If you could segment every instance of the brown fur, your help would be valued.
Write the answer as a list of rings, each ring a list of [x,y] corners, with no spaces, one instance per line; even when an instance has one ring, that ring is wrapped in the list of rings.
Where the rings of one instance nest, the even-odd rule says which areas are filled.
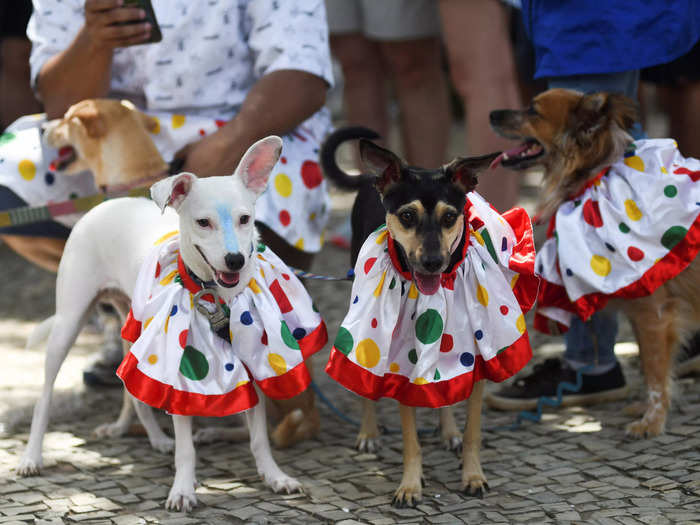
[[[544,191],[539,203],[539,210],[545,218],[553,214],[562,203],[576,193],[605,166],[619,159],[628,143],[632,140],[626,131],[636,119],[636,108],[634,102],[621,95],[604,93],[584,94],[562,89],[552,89],[535,97],[530,108],[520,111],[502,110],[491,113],[491,123],[496,131],[507,138],[524,140],[535,139],[545,150],[540,157],[515,168],[522,168],[538,164],[544,167]],[[672,368],[674,352],[690,329],[700,326],[700,264],[696,258],[678,277],[661,286],[652,295],[637,299],[611,301],[611,305],[624,311],[632,323],[639,346],[640,358],[647,388],[647,398],[642,419],[627,425],[627,433],[635,437],[654,436],[663,432],[671,399]]]

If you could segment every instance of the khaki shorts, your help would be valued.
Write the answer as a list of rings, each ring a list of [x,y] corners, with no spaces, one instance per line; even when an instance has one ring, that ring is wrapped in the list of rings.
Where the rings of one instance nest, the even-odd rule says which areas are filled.
[[[331,35],[339,35],[351,33],[360,33],[371,39],[382,40],[406,40],[436,36],[440,34],[440,24],[437,0],[326,0],[327,16]]]

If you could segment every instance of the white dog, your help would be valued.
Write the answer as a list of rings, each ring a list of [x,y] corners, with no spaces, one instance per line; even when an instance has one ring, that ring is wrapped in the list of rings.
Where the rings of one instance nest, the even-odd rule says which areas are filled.
[[[258,242],[254,224],[255,201],[265,188],[271,171],[280,156],[282,140],[272,136],[261,140],[249,148],[232,176],[198,179],[192,174],[184,173],[158,182],[150,189],[153,200],[125,198],[105,202],[89,212],[74,227],[66,245],[57,276],[56,315],[52,318],[45,368],[45,382],[42,395],[35,408],[28,445],[18,468],[19,475],[37,474],[41,465],[41,448],[48,421],[53,385],[59,369],[82,326],[90,306],[98,299],[111,298],[123,304],[123,297],[131,298],[141,265],[157,239],[174,230],[180,231],[180,255],[185,265],[203,282],[214,281],[221,299],[228,303],[248,285],[255,271],[254,254],[246,249]],[[195,504],[195,454],[191,430],[191,417],[173,415],[175,435],[175,478],[166,505],[169,509],[188,510]],[[271,455],[263,396],[259,396],[260,402],[246,413],[252,450],[258,470],[266,483],[276,491],[285,490],[289,492],[300,490],[300,483],[282,472]],[[168,439],[156,423],[149,407],[137,401],[136,410],[152,440]],[[221,217],[226,214],[227,221],[208,221],[206,217]],[[232,254],[231,246],[247,248]]]

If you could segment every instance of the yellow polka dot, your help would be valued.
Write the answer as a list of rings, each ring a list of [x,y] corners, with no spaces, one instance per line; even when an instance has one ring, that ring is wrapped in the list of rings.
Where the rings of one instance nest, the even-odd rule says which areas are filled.
[[[523,314],[520,314],[516,321],[516,328],[518,329],[519,333],[523,334],[525,332],[526,328],[526,322]]]
[[[25,159],[18,162],[18,170],[22,178],[29,181],[35,178],[36,172],[36,165],[31,160]]]
[[[416,284],[412,282],[408,293],[408,298],[412,299],[416,299],[418,297],[419,293],[415,285]]]
[[[274,186],[279,195],[283,197],[289,197],[292,192],[292,183],[290,179],[286,174],[282,173],[278,173],[274,179]]]
[[[610,273],[611,269],[611,264],[609,260],[605,257],[600,255],[593,255],[590,262],[590,265],[592,269],[597,275],[605,277]]]
[[[232,343],[234,339],[233,333],[232,332],[230,328],[229,330],[229,335],[231,344]]]
[[[602,184],[602,180],[600,179],[596,179],[593,184],[595,185],[593,186],[600,186]]]
[[[181,127],[185,124],[186,119],[184,115],[180,115],[174,114],[176,115],[172,115],[171,122],[171,126],[173,129],[177,129]]]
[[[237,388],[244,385],[248,384],[250,382],[247,380],[240,380],[235,386],[235,388]]]
[[[489,295],[485,287],[484,288],[481,284],[477,283],[477,298],[480,303],[485,307],[487,307],[489,302]]]
[[[479,232],[472,230],[472,234],[477,240],[481,246],[485,246],[485,242],[483,238]]]
[[[178,230],[176,230],[165,234],[156,241],[155,240],[154,245],[158,245],[162,243],[169,238],[170,238],[178,234]]]
[[[377,297],[381,294],[386,275],[386,271],[384,271],[381,278],[379,283],[373,293],[374,296]]]
[[[150,117],[153,123],[153,128],[149,131],[153,134],[159,134],[161,129],[160,121],[157,117],[153,116],[151,117]]]
[[[193,298],[193,294],[191,293],[189,294],[190,304],[190,309],[192,310],[194,307]]]
[[[510,285],[512,289],[514,288],[519,278],[519,274],[517,273],[516,273],[511,280]]]
[[[376,241],[375,239],[376,244],[380,245],[384,243],[388,235],[388,230],[385,230],[377,236]]]
[[[152,316],[148,318],[144,324],[143,322],[143,328],[144,330],[149,327],[147,326],[152,323],[150,322],[153,321],[153,316]]]
[[[254,293],[257,294],[261,293],[261,290],[255,278],[251,278],[250,283],[249,281],[249,286]]]
[[[668,172],[665,166],[661,166],[661,168],[660,169],[663,174],[668,174]]]
[[[321,246],[323,246],[325,242],[325,240],[326,232],[324,228],[320,236],[319,242]]]
[[[270,366],[278,376],[284,374],[287,370],[287,366],[286,362],[282,356],[278,354],[274,353],[270,353],[268,356],[268,362]]]
[[[421,377],[419,377],[413,380],[414,384],[419,385],[423,385],[428,383],[428,382],[425,378]]]
[[[304,239],[302,238],[300,238],[294,245],[297,249],[302,250],[304,249]]]
[[[169,273],[161,280],[159,282],[160,285],[165,286],[169,284],[174,278],[177,275],[178,271],[174,270]]]
[[[380,359],[380,352],[378,346],[373,340],[368,338],[359,342],[356,351],[356,358],[358,363],[365,368],[372,368],[377,365]]]
[[[316,214],[317,213],[313,212],[309,215],[309,220],[312,221],[314,221],[316,218]]]
[[[261,267],[260,269],[260,273],[263,279],[265,279],[265,274],[263,269]]]
[[[260,260],[265,261],[266,261],[266,260],[262,254],[258,254],[257,256]]]
[[[158,357],[154,354],[152,354],[148,356],[148,363],[152,365],[156,364],[158,361]]]
[[[166,333],[168,332],[169,322],[170,316],[168,316],[164,325],[164,332]]]
[[[645,168],[643,160],[638,156],[634,155],[624,159],[624,163],[628,166],[638,171],[643,172]]]
[[[390,370],[392,373],[396,373],[399,372],[400,368],[400,366],[395,362],[394,362],[390,364]]]
[[[642,218],[643,214],[639,209],[635,201],[631,199],[627,199],[624,204],[627,216],[633,221],[637,221]]]

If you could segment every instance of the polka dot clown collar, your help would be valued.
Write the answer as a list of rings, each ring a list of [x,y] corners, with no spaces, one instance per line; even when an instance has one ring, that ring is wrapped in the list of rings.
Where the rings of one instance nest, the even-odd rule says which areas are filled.
[[[179,253],[178,252],[177,262],[178,272],[182,286],[192,293],[195,294],[204,288],[212,288],[216,286],[215,281],[209,281],[205,282],[200,279],[189,270],[185,264]],[[200,296],[204,300],[213,303],[215,299],[209,294]],[[223,300],[219,298],[220,304],[226,304]]]

